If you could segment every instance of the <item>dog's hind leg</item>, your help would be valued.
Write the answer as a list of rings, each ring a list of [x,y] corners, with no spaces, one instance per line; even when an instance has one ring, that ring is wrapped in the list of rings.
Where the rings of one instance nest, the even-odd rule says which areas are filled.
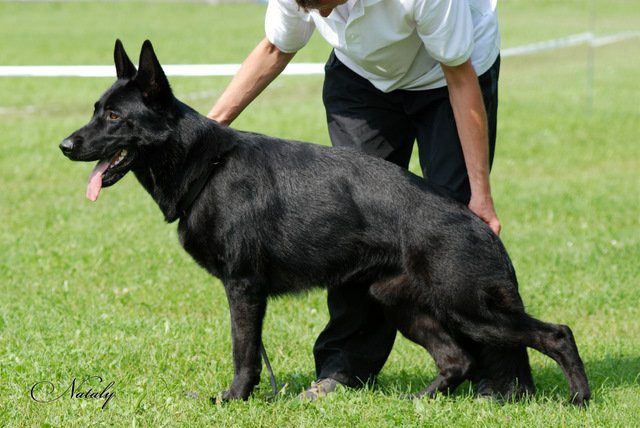
[[[580,357],[578,350],[572,331],[568,326],[545,323],[536,320],[539,324],[539,328],[534,338],[534,344],[532,347],[547,355],[553,359],[561,366],[568,381],[570,389],[572,403],[578,405],[583,405],[589,400],[591,395],[589,386],[583,363]]]
[[[480,342],[492,345],[505,346],[527,346],[535,349],[555,360],[561,366],[569,385],[572,403],[582,405],[589,400],[591,394],[583,363],[580,357],[571,329],[567,326],[548,323],[533,318],[522,312],[502,312],[500,316],[490,322],[486,320],[467,319],[460,323],[460,330],[465,334]]]
[[[438,370],[438,374],[431,384],[414,396],[417,397],[427,396],[432,397],[438,392],[445,393],[452,392],[463,382],[467,379],[474,362],[471,356],[442,326],[439,322],[429,315],[422,313],[411,315],[412,310],[399,310],[400,314],[396,314],[398,328],[401,333],[409,339],[425,348],[434,359]]]
[[[388,318],[394,321],[399,331],[410,340],[424,347],[434,359],[438,370],[438,375],[432,383],[413,397],[427,396],[432,397],[438,392],[446,393],[455,390],[468,376],[474,362],[471,356],[443,327],[437,320],[417,307],[414,300],[406,293],[410,289],[409,278],[405,275],[400,275],[389,279],[375,283],[371,287],[370,291],[373,296],[384,304]]]
[[[474,358],[476,362],[469,379],[476,385],[476,392],[478,396],[489,396],[506,400],[527,395],[535,394],[535,385],[533,380],[526,347],[522,346],[516,347],[507,347],[482,344],[466,340],[464,346]]]

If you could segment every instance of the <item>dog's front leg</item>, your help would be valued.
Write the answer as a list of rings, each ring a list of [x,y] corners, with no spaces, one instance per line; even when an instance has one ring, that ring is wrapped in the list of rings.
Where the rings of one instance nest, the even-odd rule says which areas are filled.
[[[223,400],[241,399],[246,400],[251,393],[255,385],[259,383],[261,368],[259,347],[261,340],[262,323],[266,308],[266,296],[263,292],[260,281],[248,279],[238,279],[225,281],[225,288],[230,308],[234,369],[234,375],[232,383],[228,390],[224,391],[222,395]]]

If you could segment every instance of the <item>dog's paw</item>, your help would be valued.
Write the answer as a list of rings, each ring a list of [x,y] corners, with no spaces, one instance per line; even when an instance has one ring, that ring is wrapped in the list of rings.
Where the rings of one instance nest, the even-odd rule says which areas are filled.
[[[230,388],[229,390],[223,391],[221,395],[223,401],[230,401],[234,400],[245,399],[246,401],[246,397],[242,397],[240,394],[233,392]]]
[[[223,404],[221,403],[237,400],[247,400],[250,394],[249,393],[245,394],[239,393],[230,389],[226,390],[214,397],[210,397],[211,404]]]
[[[418,392],[410,394],[406,394],[402,396],[402,398],[411,400],[422,399],[422,398],[433,399],[435,398],[438,392],[436,388],[431,385]]]
[[[578,407],[586,407],[591,397],[590,391],[585,391],[587,392],[578,392],[574,394],[571,398],[571,404],[572,404]]]

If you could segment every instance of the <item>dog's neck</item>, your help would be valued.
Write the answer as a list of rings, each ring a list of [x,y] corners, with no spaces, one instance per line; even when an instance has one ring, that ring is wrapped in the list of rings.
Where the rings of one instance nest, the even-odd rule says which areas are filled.
[[[135,175],[159,206],[167,222],[173,222],[186,214],[201,194],[214,171],[224,159],[225,154],[231,150],[234,144],[233,131],[199,114],[181,103],[182,114],[176,127],[171,129],[168,139],[145,156],[145,166],[134,170]]]
[[[176,210],[177,217],[182,217],[186,215],[190,208],[200,195],[208,182],[215,169],[222,161],[217,161],[209,164],[209,170],[204,172],[188,186],[186,193],[182,196],[177,205]]]

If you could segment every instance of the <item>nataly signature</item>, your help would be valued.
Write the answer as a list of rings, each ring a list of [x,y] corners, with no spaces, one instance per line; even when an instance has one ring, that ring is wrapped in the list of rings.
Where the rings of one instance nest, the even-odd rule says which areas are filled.
[[[66,389],[60,393],[56,395],[54,382],[46,381],[36,382],[31,388],[30,395],[33,400],[40,403],[50,403],[65,397],[72,399],[93,399],[104,400],[102,407],[104,410],[116,393],[109,390],[113,388],[115,381],[109,383],[99,392],[91,387],[90,382],[96,380],[100,383],[104,382],[102,376],[88,376],[79,381],[75,377],[70,383]]]

